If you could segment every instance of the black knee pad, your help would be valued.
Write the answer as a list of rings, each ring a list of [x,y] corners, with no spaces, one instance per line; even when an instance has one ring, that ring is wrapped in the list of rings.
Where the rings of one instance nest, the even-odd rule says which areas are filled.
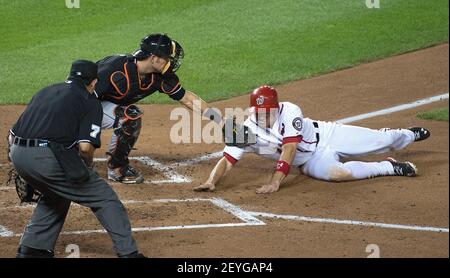
[[[123,138],[118,139],[127,139],[131,137],[137,138],[140,132],[142,125],[142,121],[141,116],[142,118],[143,112],[135,105],[131,105],[127,106],[117,106],[115,111],[116,117],[114,125],[116,135]],[[121,128],[117,128],[119,120],[124,120],[122,123]]]
[[[135,105],[131,104],[133,105],[125,106],[117,106],[115,109],[115,121],[113,127],[113,129],[117,127],[120,120],[125,119],[125,122],[131,121],[132,122],[139,120],[142,117],[143,113],[140,109],[140,108]]]
[[[137,106],[133,105],[126,106],[128,107],[118,106],[116,109],[116,115],[115,128],[114,132],[118,138],[117,144],[115,149],[112,153],[108,153],[111,157],[109,164],[113,168],[125,166],[129,163],[128,156],[133,147],[137,140],[142,126],[142,120],[141,118],[143,114],[141,110]],[[119,120],[123,120],[121,127],[117,129],[117,124]]]
[[[143,119],[139,118],[135,120],[128,120],[122,124],[122,128],[123,132],[126,135],[134,137],[137,139],[138,135],[139,136],[142,125],[142,120]]]

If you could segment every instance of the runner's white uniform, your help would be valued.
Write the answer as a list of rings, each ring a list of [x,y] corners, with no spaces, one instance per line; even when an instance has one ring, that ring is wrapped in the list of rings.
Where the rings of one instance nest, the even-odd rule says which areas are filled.
[[[401,149],[414,142],[414,132],[407,129],[395,129],[383,131],[331,122],[317,121],[303,117],[301,110],[297,105],[289,102],[279,102],[278,118],[272,128],[261,128],[256,123],[256,118],[254,114],[243,123],[256,135],[256,144],[243,148],[226,146],[224,150],[224,156],[234,165],[245,152],[252,152],[277,161],[280,157],[282,145],[291,142],[298,142],[296,155],[290,166],[301,166],[302,172],[307,175],[321,180],[342,180],[351,178],[356,179],[362,179],[386,175],[395,175],[392,164],[388,161],[376,162],[368,162],[352,161],[341,164],[340,159],[346,157],[364,156],[370,154],[381,153]]]

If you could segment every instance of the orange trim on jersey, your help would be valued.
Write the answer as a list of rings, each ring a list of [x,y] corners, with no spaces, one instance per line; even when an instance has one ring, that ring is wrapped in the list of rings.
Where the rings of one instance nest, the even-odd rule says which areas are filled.
[[[123,72],[117,71],[110,75],[110,81],[113,86],[120,95],[121,96],[111,96],[112,98],[117,99],[121,99],[125,97],[128,93],[130,89],[131,85],[130,84],[129,74],[127,70],[127,66],[128,62],[125,62],[123,66],[124,70]],[[123,73],[127,81],[127,88],[126,92],[121,92],[114,82],[113,83],[112,76],[117,73]],[[154,82],[154,76],[155,75],[151,74],[151,81],[149,85],[145,87],[142,87],[141,79],[140,78],[138,73],[136,74],[138,74],[137,78],[138,78],[139,85],[139,89],[142,90],[146,90],[152,86]],[[137,65],[136,63],[136,67],[137,69]]]
[[[171,91],[165,91],[164,89],[164,85],[163,87],[164,79],[161,83],[161,90],[166,94],[170,94],[174,92],[180,84],[179,80],[176,85]]]
[[[128,83],[128,78],[123,72],[119,71],[116,71],[112,73],[110,77],[110,81],[113,86],[118,94],[120,94],[120,96],[118,97],[114,96],[112,97],[117,98],[119,99],[123,97],[128,93],[129,89]],[[119,74],[125,75],[125,77],[127,80],[127,90],[124,92],[123,92],[119,89],[115,83],[112,78],[117,73],[121,73]]]
[[[149,85],[145,87],[142,87],[141,80],[139,76],[138,77],[139,82],[139,86],[140,90],[146,90],[150,88],[150,86],[152,86],[154,82],[154,74],[151,74],[151,81]],[[139,73],[137,74],[139,75]]]
[[[297,135],[299,136],[287,137],[283,138],[282,144],[285,145],[283,144],[292,143],[300,143],[302,141],[302,137],[301,135]]]
[[[121,72],[119,71],[117,71],[113,73],[110,77],[110,80],[112,84],[116,90],[121,96],[110,96],[113,98],[117,99],[121,99],[126,96],[126,95],[129,91],[130,87],[130,82],[127,69],[126,70],[126,66],[128,62],[127,62],[123,64],[124,70],[125,71],[121,73],[124,74],[127,81],[127,89],[125,93],[123,93],[120,91],[112,80],[112,76],[117,72]]]
[[[238,160],[233,157],[227,153],[225,152],[224,151],[223,155],[232,165],[236,164]]]

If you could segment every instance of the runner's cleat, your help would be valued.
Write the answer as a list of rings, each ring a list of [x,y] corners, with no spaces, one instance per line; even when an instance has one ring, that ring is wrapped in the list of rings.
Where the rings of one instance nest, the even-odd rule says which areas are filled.
[[[414,132],[415,138],[414,142],[415,141],[421,141],[426,139],[430,137],[430,133],[429,130],[426,129],[421,127],[412,127],[407,129],[413,132]]]
[[[386,158],[386,160],[390,162],[392,165],[394,169],[395,175],[400,176],[402,176],[413,177],[417,175],[418,171],[417,167],[412,163],[410,162],[399,162],[396,160],[390,157]]]

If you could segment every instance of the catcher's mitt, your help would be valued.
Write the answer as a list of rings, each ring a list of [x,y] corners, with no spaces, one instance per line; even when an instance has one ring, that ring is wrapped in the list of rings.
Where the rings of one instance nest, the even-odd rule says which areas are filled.
[[[33,203],[33,202],[37,203],[42,195],[41,193],[32,187],[19,175],[15,169],[16,168],[12,168],[9,172],[8,174],[9,178],[8,177],[7,185],[14,181],[17,194],[22,204],[23,203]]]
[[[225,119],[225,123],[222,129],[223,131],[224,143],[228,146],[234,146],[242,148],[249,146],[256,143],[256,136],[247,126],[237,123],[235,117],[231,118]]]

